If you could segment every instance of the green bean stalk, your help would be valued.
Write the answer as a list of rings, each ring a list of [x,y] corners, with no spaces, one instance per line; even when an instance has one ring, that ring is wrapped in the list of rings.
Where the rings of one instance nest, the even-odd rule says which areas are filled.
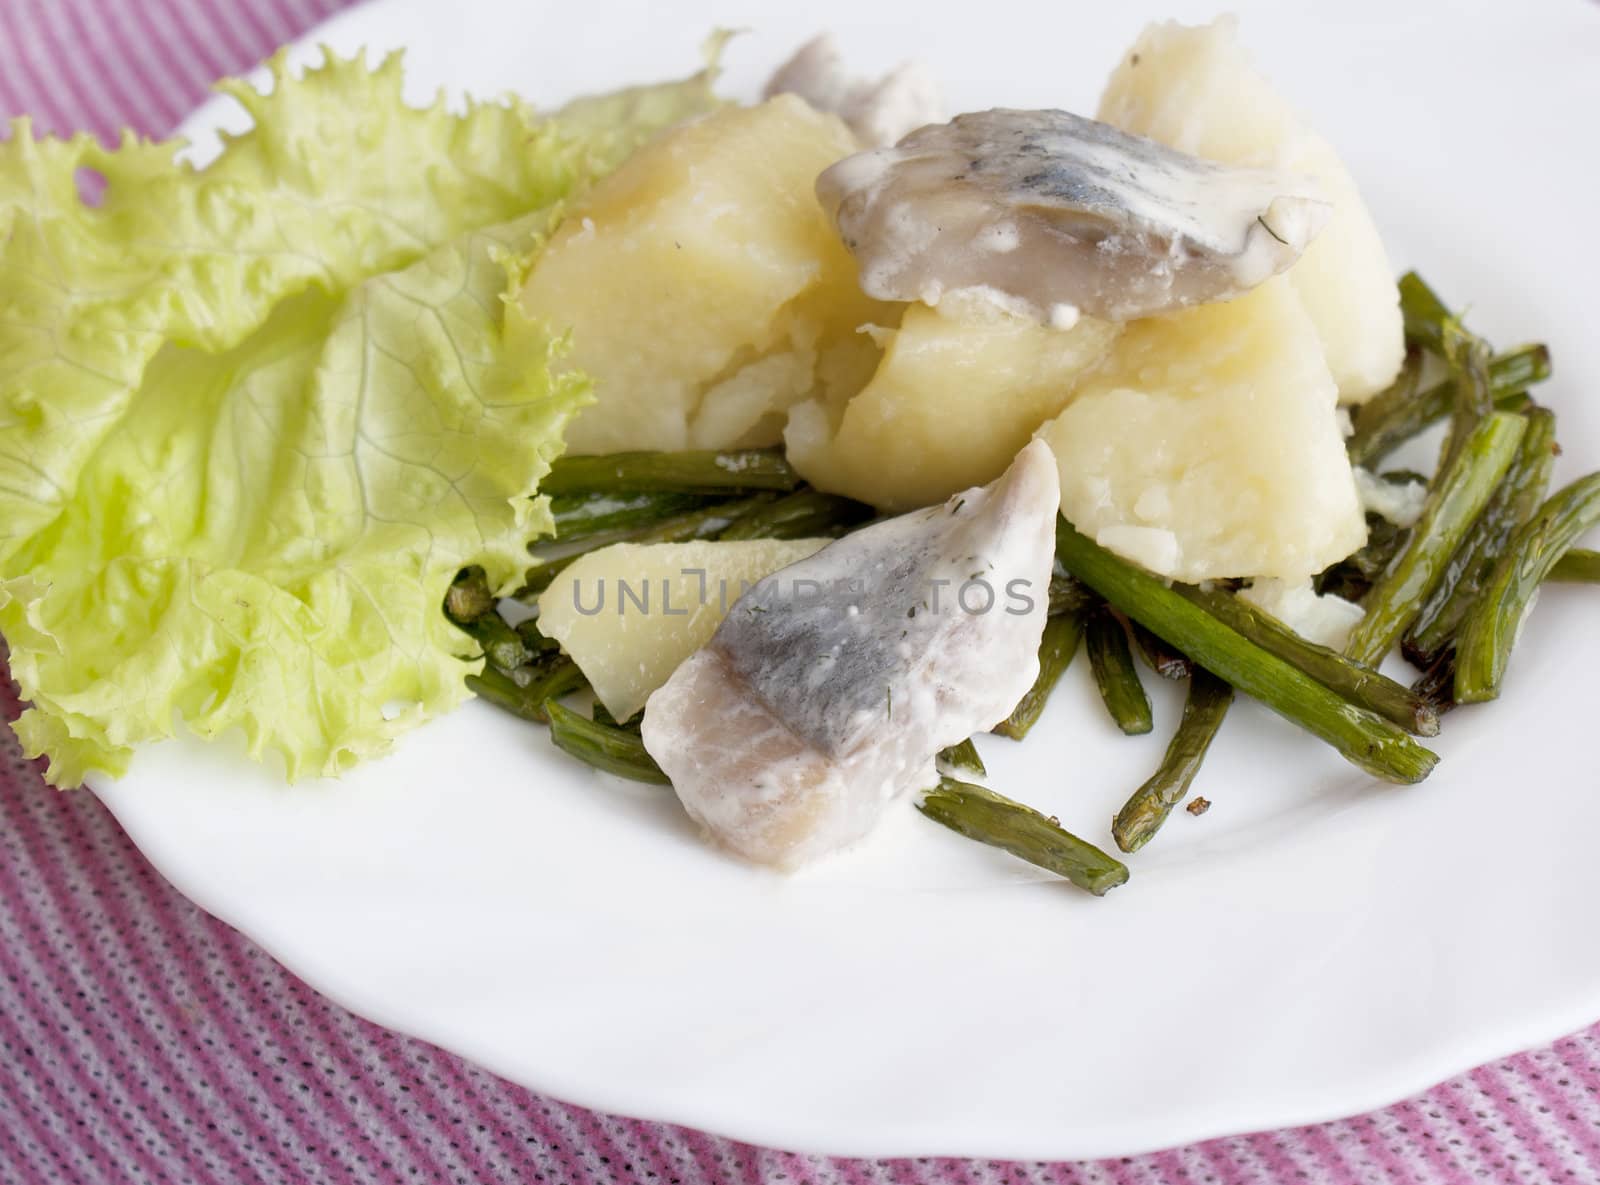
[[[727,494],[739,491],[768,490],[791,491],[802,483],[779,449],[618,453],[606,455],[562,457],[555,462],[538,487],[543,494],[672,492],[692,494]]]
[[[1457,643],[1454,695],[1462,703],[1481,702],[1498,697],[1513,647],[1539,587],[1576,539],[1600,521],[1600,472],[1575,481],[1551,496],[1512,538],[1484,592],[1463,624]]]
[[[986,788],[945,777],[916,804],[922,813],[963,836],[1003,850],[1052,873],[1099,897],[1128,880],[1128,868],[1114,857],[1063,829],[1057,821]]]
[[[1396,383],[1359,408],[1355,420],[1355,430],[1345,445],[1351,462],[1371,469],[1401,445],[1451,414],[1457,392],[1453,379],[1443,379],[1421,390],[1415,389],[1419,372],[1404,370]],[[1526,388],[1548,378],[1552,371],[1550,353],[1544,344],[1529,344],[1492,357],[1488,366],[1488,379],[1496,411],[1521,411],[1530,404]]]
[[[1108,609],[1101,608],[1090,615],[1086,628],[1085,644],[1095,681],[1111,719],[1125,735],[1142,735],[1151,731],[1153,724],[1151,706],[1131,654],[1127,626]]]
[[[591,714],[593,721],[597,724],[630,732],[636,735],[640,734],[642,729],[643,714],[642,709],[624,722],[616,719],[603,703],[596,699]]]
[[[1465,330],[1458,317],[1451,317],[1443,324],[1441,334],[1442,353],[1454,377],[1454,387],[1450,429],[1442,453],[1441,469],[1446,468],[1471,437],[1475,427],[1495,410],[1489,367],[1491,352],[1486,342]]]
[[[1592,550],[1573,548],[1564,554],[1552,567],[1546,579],[1555,582],[1578,583],[1600,583],[1600,552]]]
[[[519,673],[533,656],[520,634],[499,615],[497,599],[492,595],[482,568],[472,567],[460,572],[445,596],[444,609],[449,620],[479,643],[489,663],[514,679],[522,678]]]
[[[719,538],[744,516],[775,501],[779,496],[773,492],[759,492],[743,498],[718,500],[693,511],[662,520],[644,523],[625,533],[589,537],[570,547],[564,547],[557,540],[554,544],[536,543],[531,550],[535,559],[543,561],[526,572],[524,585],[512,594],[513,599],[528,604],[536,604],[538,596],[549,587],[564,569],[586,554],[617,542],[646,543],[686,542]]]
[[[1387,569],[1406,542],[1409,531],[1378,515],[1367,514],[1368,541],[1361,549],[1325,570],[1315,581],[1315,590],[1320,595],[1335,595],[1355,603],[1362,602]]]
[[[1437,655],[1432,663],[1413,684],[1412,691],[1429,703],[1436,717],[1442,717],[1457,706],[1454,690],[1456,671],[1455,651],[1452,645]]]
[[[1057,554],[1065,566],[1121,612],[1146,627],[1224,681],[1332,745],[1348,761],[1377,778],[1394,783],[1414,783],[1424,779],[1437,763],[1437,757],[1392,722],[1347,700],[1287,662],[1249,640],[1147,572],[1123,560],[1088,539],[1063,519],[1057,523]]]
[[[1441,352],[1445,326],[1454,316],[1442,300],[1416,271],[1408,271],[1397,282],[1405,331],[1408,341]]]
[[[707,496],[675,491],[614,492],[589,492],[557,494],[549,500],[555,528],[555,541],[559,544],[610,536],[622,536],[702,508],[713,500]]]
[[[1438,720],[1428,703],[1410,690],[1367,665],[1356,662],[1330,648],[1305,639],[1280,622],[1231,593],[1176,585],[1174,591],[1202,608],[1242,636],[1300,670],[1351,703],[1357,704],[1396,724],[1415,736],[1436,736],[1439,731]]]
[[[936,763],[940,773],[952,775],[958,774],[970,777],[981,777],[986,775],[987,771],[972,739],[968,738],[956,745],[947,747],[936,756]]]
[[[756,507],[733,522],[719,537],[728,540],[751,539],[790,539],[839,535],[873,517],[873,508],[851,499],[810,489],[802,489],[767,505]]]
[[[1233,688],[1204,669],[1194,667],[1181,721],[1156,772],[1134,792],[1113,820],[1112,834],[1120,850],[1130,854],[1142,848],[1158,831],[1172,811],[1187,794],[1211,744],[1217,734],[1233,700]]]
[[[1033,684],[1008,717],[994,728],[994,733],[1021,741],[1038,721],[1052,692],[1078,651],[1083,634],[1088,611],[1081,603],[1046,620],[1039,648],[1040,671]]]
[[[670,784],[669,780],[646,750],[642,739],[630,730],[603,724],[587,718],[553,700],[546,705],[552,740],[557,747],[594,768],[629,780],[657,784]]]
[[[1426,671],[1453,640],[1489,580],[1513,533],[1535,512],[1547,494],[1556,454],[1554,413],[1540,407],[1526,414],[1528,425],[1513,464],[1475,524],[1450,561],[1439,586],[1405,636],[1402,646],[1407,658],[1419,668]]]
[[[1497,411],[1477,422],[1431,487],[1421,516],[1411,532],[1406,544],[1365,600],[1366,614],[1353,631],[1344,652],[1354,660],[1374,667],[1382,661],[1437,587],[1450,560],[1488,502],[1516,456],[1527,422],[1522,416]]]
[[[1169,681],[1184,681],[1192,676],[1192,665],[1187,658],[1143,626],[1133,624],[1132,629],[1133,640],[1139,655],[1154,674]]]
[[[474,566],[460,570],[446,594],[444,610],[448,618],[460,627],[497,611],[498,604],[487,582],[486,574],[481,567]]]
[[[549,723],[548,708],[553,701],[586,685],[585,679],[575,663],[563,655],[558,654],[519,669],[520,679],[487,663],[479,674],[466,676],[466,685],[486,701],[525,720],[541,723]]]

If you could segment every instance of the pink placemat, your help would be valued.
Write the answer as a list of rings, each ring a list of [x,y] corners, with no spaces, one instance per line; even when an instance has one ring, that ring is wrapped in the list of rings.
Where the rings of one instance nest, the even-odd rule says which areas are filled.
[[[1489,1065],[1385,1110],[1335,1124],[1221,1140],[1128,1160],[1049,1164],[953,1160],[843,1161],[760,1149],[682,1129],[599,1115],[525,1091],[434,1047],[378,1028],[324,1000],[235,931],[188,903],[148,864],[93,796],[52,792],[0,728],[0,1182],[4,1185],[210,1185],[214,1183],[611,1182],[682,1185],[764,1182],[924,1185],[1212,1185],[1503,1182],[1600,1182],[1600,1026],[1538,1051]],[[0,116],[30,114],[41,131],[165,132],[199,101],[212,78],[241,71],[345,4],[330,0],[0,0]],[[0,669],[0,709],[15,717],[15,690]]]

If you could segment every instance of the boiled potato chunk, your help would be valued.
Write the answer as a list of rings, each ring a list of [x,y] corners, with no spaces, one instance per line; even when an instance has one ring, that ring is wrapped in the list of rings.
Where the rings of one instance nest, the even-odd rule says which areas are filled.
[[[981,305],[964,306],[953,313],[942,306],[909,305],[899,329],[878,332],[888,346],[866,387],[843,405],[812,399],[793,408],[786,434],[788,457],[797,470],[819,488],[844,494],[897,512],[938,502],[959,490],[987,483],[1002,473],[1040,424],[1064,408],[1077,379],[1104,358],[1119,329],[1111,324],[1086,318],[1064,332]]]
[[[773,572],[804,559],[827,544],[827,539],[710,541],[658,544],[613,544],[582,557],[563,570],[539,599],[539,622],[543,633],[559,642],[588,679],[601,703],[619,720],[628,719],[643,707],[648,696],[668,679],[682,661],[708,641],[725,614],[744,589]]]
[[[1148,25],[1113,74],[1100,101],[1099,119],[1193,154],[1233,164],[1285,168],[1314,177],[1333,207],[1332,218],[1288,273],[1314,324],[1343,402],[1361,402],[1387,386],[1397,374],[1405,351],[1395,278],[1376,227],[1350,174],[1328,142],[1310,130],[1257,70],[1235,38],[1235,21],[1227,17],[1207,26],[1192,27],[1173,22]]]
[[[1319,349],[1315,326],[1284,276],[1235,301],[1200,306],[1131,324],[1102,368],[1081,383],[1071,404],[1041,433],[1057,455],[1062,480],[1062,514],[1098,543],[1165,576],[1187,581],[1249,576],[1301,580],[1349,554],[1365,541],[1365,524],[1336,416],[1336,391]]]
[[[814,390],[817,372],[836,337],[849,336],[862,321],[890,316],[859,293],[854,265],[812,193],[817,173],[858,147],[843,123],[788,95],[753,107],[728,107],[672,131],[637,152],[570,211],[532,269],[520,298],[526,312],[558,331],[573,331],[568,364],[593,377],[597,401],[579,415],[566,432],[570,454],[777,443],[787,406]]]

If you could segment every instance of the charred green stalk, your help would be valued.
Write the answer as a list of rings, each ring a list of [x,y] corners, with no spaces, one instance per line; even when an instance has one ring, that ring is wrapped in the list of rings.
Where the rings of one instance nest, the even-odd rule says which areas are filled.
[[[489,663],[512,676],[533,657],[518,632],[508,625],[497,611],[497,602],[488,585],[482,568],[473,567],[461,571],[447,593],[444,607],[446,615],[457,626],[479,643]]]
[[[513,599],[535,606],[538,596],[545,591],[562,571],[585,553],[579,552],[562,558],[549,560],[526,571],[524,584],[512,594]]]
[[[945,749],[937,755],[936,762],[941,774],[958,774],[981,777],[986,775],[986,769],[971,738]]]
[[[591,714],[593,721],[597,724],[630,732],[636,735],[641,732],[643,715],[642,710],[626,721],[618,721],[600,701],[596,698]]]
[[[1465,448],[1477,425],[1494,412],[1494,398],[1489,375],[1490,350],[1486,342],[1466,331],[1456,317],[1444,322],[1441,341],[1444,356],[1454,378],[1454,387],[1450,429],[1441,454],[1440,469],[1447,469],[1459,453]]]
[[[1438,759],[1390,721],[1349,702],[1296,667],[1250,641],[1143,570],[1115,556],[1063,521],[1057,523],[1057,553],[1066,567],[1124,614],[1145,626],[1229,684],[1332,745],[1353,764],[1376,777],[1392,782],[1411,783],[1424,779]]]
[[[1058,555],[1053,561],[1048,593],[1048,611],[1051,616],[1072,613],[1081,615],[1098,603],[1100,598],[1064,569]]]
[[[1232,702],[1233,688],[1202,668],[1194,668],[1180,724],[1157,771],[1132,795],[1116,816],[1111,830],[1119,848],[1128,854],[1136,851],[1151,839],[1176,805],[1183,801]]]
[[[1175,681],[1191,678],[1192,665],[1187,658],[1143,626],[1133,624],[1132,629],[1133,639],[1138,652],[1152,672],[1164,679]]]
[[[1122,621],[1106,608],[1091,613],[1086,628],[1085,643],[1095,681],[1108,712],[1121,731],[1127,735],[1140,735],[1150,732],[1153,726],[1151,707],[1132,657],[1127,629]]]
[[[620,453],[601,456],[562,457],[555,462],[538,487],[546,495],[606,492],[671,492],[695,494],[726,494],[739,491],[768,490],[788,491],[796,488],[802,481],[778,449]]]
[[[1389,386],[1362,404],[1350,410],[1354,429],[1346,441],[1347,454],[1353,464],[1373,465],[1383,456],[1426,427],[1429,420],[1423,419],[1433,409],[1423,407],[1425,401],[1436,398],[1443,401],[1437,412],[1440,417],[1448,412],[1448,382],[1437,381],[1425,389],[1422,385],[1428,357],[1419,348],[1407,349],[1401,369]]]
[[[1440,351],[1444,326],[1452,317],[1450,310],[1416,271],[1409,271],[1398,280],[1401,308],[1407,339],[1413,343]]]
[[[1366,518],[1368,533],[1368,543],[1351,556],[1325,570],[1316,580],[1315,589],[1319,595],[1336,595],[1353,602],[1362,602],[1405,544],[1410,528],[1403,528],[1380,516],[1368,514]]]
[[[1078,607],[1050,618],[1046,621],[1039,648],[1040,670],[1035,682],[1007,718],[994,728],[994,732],[1015,740],[1022,740],[1038,720],[1051,693],[1077,652],[1084,630],[1088,610]]]
[[[1565,553],[1553,566],[1546,579],[1557,582],[1582,583],[1600,583],[1600,552],[1590,550],[1573,548]]]
[[[722,538],[727,530],[747,515],[773,503],[778,495],[769,491],[713,504],[696,511],[664,521],[628,537],[626,541],[637,543],[655,543],[686,542]]]
[[[639,530],[701,508],[710,501],[706,496],[672,491],[639,492],[592,492],[557,494],[551,498],[551,509],[555,524],[555,538],[559,543]]]
[[[1106,852],[1064,830],[1055,820],[983,787],[942,777],[938,786],[925,794],[917,806],[922,813],[963,836],[1004,850],[1032,864],[1064,878],[1098,897],[1128,880],[1128,868]]]
[[[1600,521],[1600,472],[1575,481],[1551,496],[1511,539],[1481,597],[1461,627],[1456,652],[1455,698],[1462,703],[1481,702],[1498,696],[1512,649],[1538,588],[1575,540]]]
[[[618,542],[643,543],[685,542],[718,538],[744,515],[773,501],[778,495],[769,492],[754,494],[744,498],[718,501],[691,512],[645,526],[631,532],[584,540],[567,553],[548,559],[527,571],[524,584],[512,595],[514,599],[531,604],[554,580],[564,568],[590,552]],[[535,554],[537,559],[541,548],[536,547]]]
[[[1413,684],[1412,691],[1428,703],[1437,717],[1442,717],[1457,706],[1454,691],[1456,672],[1455,653],[1453,648],[1446,648]]]
[[[559,649],[559,642],[545,635],[539,627],[537,616],[525,620],[515,627],[518,635],[525,647],[534,655],[543,656]]]
[[[1439,725],[1428,704],[1407,688],[1366,665],[1357,662],[1329,648],[1303,638],[1277,620],[1230,593],[1177,585],[1172,590],[1200,607],[1251,642],[1288,663],[1348,701],[1376,714],[1417,736],[1437,736]]]
[[[1527,423],[1520,415],[1496,412],[1478,422],[1435,481],[1418,522],[1411,531],[1406,544],[1365,600],[1366,615],[1352,632],[1345,654],[1371,667],[1381,663],[1439,583],[1449,561],[1498,486],[1515,457]]]
[[[553,701],[546,705],[552,740],[556,746],[584,763],[602,771],[635,781],[657,784],[669,784],[669,780],[646,750],[640,737],[629,730],[597,723]]]
[[[1491,390],[1497,401],[1548,379],[1553,371],[1549,348],[1544,343],[1527,343],[1507,351],[1495,354],[1489,361],[1489,378]]]
[[[1528,425],[1513,464],[1475,524],[1447,566],[1439,586],[1404,639],[1403,648],[1409,660],[1426,671],[1452,641],[1492,575],[1514,532],[1535,513],[1547,494],[1556,454],[1555,415],[1542,407],[1526,414]]]
[[[774,539],[793,539],[840,534],[872,517],[872,508],[855,500],[810,489],[804,489],[763,506],[756,507],[733,522],[719,537],[728,540],[769,538]]]
[[[1352,463],[1370,468],[1407,441],[1451,414],[1457,392],[1453,381],[1447,378],[1419,391],[1414,385],[1421,372],[1408,369],[1390,388],[1362,406],[1356,415],[1355,430],[1347,442],[1347,453]],[[1524,388],[1548,378],[1551,372],[1550,354],[1544,344],[1531,344],[1495,356],[1488,364],[1488,378],[1497,411],[1520,411],[1530,404]]]
[[[489,663],[514,677],[516,672],[531,660],[533,656],[523,642],[517,631],[511,627],[495,612],[466,623],[462,628],[479,642]]]
[[[481,567],[473,566],[464,569],[458,574],[447,592],[444,604],[444,611],[451,621],[460,626],[495,612],[498,603],[488,584],[485,572]]]
[[[518,669],[518,678],[487,664],[480,674],[466,677],[467,686],[485,700],[524,719],[542,723],[549,721],[547,709],[554,700],[584,686],[585,681],[577,665],[563,655],[557,655],[549,659]]]

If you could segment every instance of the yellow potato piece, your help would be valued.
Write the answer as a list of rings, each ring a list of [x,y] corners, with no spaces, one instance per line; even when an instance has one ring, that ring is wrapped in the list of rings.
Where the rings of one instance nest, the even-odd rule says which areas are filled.
[[[895,511],[933,504],[960,490],[989,482],[1001,474],[1039,426],[1066,405],[1076,381],[1104,357],[1119,329],[1107,323],[1085,318],[1070,330],[1060,331],[999,312],[970,308],[952,316],[921,305],[910,305],[898,330],[882,332],[888,346],[871,380],[845,405],[813,399],[793,408],[785,438],[791,464],[814,485]]]
[[[1392,382],[1403,360],[1404,342],[1395,277],[1375,225],[1352,178],[1330,143],[1310,130],[1253,64],[1235,38],[1235,20],[1227,18],[1197,28],[1173,22],[1152,24],[1143,31],[1110,78],[1100,102],[1098,118],[1126,131],[1145,135],[1177,149],[1231,164],[1285,168],[1314,177],[1333,208],[1331,219],[1288,273],[1314,324],[1343,402],[1365,401]]]
[[[1316,328],[1285,277],[1278,277],[1236,301],[1201,306],[1130,324],[1103,366],[1080,384],[1071,404],[1041,433],[1056,454],[1062,479],[1062,514],[1102,545],[1165,576],[1187,581],[1250,576],[1301,580],[1356,550],[1365,540],[1364,520],[1336,418],[1336,389],[1319,350]]]
[[[819,113],[794,96],[780,96],[754,107],[728,107],[670,132],[636,153],[566,216],[527,279],[521,298],[525,311],[557,330],[572,330],[573,347],[566,363],[594,377],[597,400],[567,430],[569,454],[777,443],[787,406],[812,392],[838,338],[849,338],[861,321],[891,317],[858,292],[855,267],[813,195],[814,181],[824,168],[857,149],[852,136],[836,117]],[[836,348],[859,352],[857,342]]]
[[[614,544],[584,556],[562,571],[539,599],[541,631],[560,643],[586,676],[600,701],[620,721],[633,716],[688,656],[708,642],[729,607],[746,588],[771,573],[807,557],[831,541],[826,539],[716,541],[655,544]]]

